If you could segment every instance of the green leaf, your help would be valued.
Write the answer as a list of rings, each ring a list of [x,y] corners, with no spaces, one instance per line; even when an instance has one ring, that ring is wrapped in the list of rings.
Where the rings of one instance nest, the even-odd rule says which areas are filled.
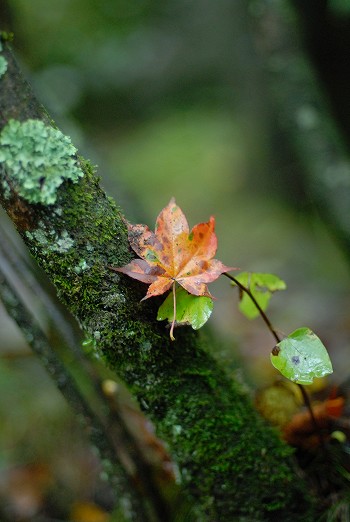
[[[327,350],[319,338],[309,329],[304,327],[296,330],[276,345],[271,354],[271,361],[273,366],[280,371],[282,375],[294,382],[304,385],[312,384],[315,377],[319,378],[324,376],[333,372],[333,368]]]
[[[264,312],[266,310],[273,292],[286,289],[286,285],[285,282],[275,275],[267,273],[241,272],[236,278],[241,284],[248,288]],[[241,294],[239,306],[240,311],[249,319],[253,319],[259,315],[259,312],[254,303],[246,292],[242,292]],[[234,281],[232,284],[235,285]]]
[[[176,288],[176,324],[189,324],[196,330],[202,327],[209,318],[213,309],[213,302],[211,298],[203,296],[197,296],[187,293],[187,291],[181,287]],[[168,319],[169,323],[173,321],[174,312],[173,301],[173,294],[171,292],[160,307],[158,311],[157,320],[163,320]]]

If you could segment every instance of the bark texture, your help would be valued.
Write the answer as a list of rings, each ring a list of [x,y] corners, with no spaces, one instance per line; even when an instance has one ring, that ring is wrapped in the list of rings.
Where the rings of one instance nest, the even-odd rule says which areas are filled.
[[[348,257],[350,250],[350,161],[346,134],[344,134],[344,123],[339,117],[340,105],[335,113],[331,104],[334,93],[326,83],[321,83],[320,77],[314,64],[308,56],[303,44],[302,24],[292,3],[301,4],[297,1],[277,0],[273,2],[261,0],[259,13],[255,18],[255,31],[258,36],[256,47],[264,68],[266,86],[271,96],[269,102],[271,110],[275,117],[277,131],[283,134],[292,152],[291,164],[295,163],[294,168],[294,176],[290,175],[283,180],[287,187],[285,191],[295,195],[295,184],[300,183],[307,198],[313,202],[322,218],[338,239]],[[325,2],[302,2],[309,17],[314,17],[314,26],[318,28],[319,20]],[[329,79],[335,88],[340,77],[333,77]],[[328,47],[328,40],[324,37],[323,44]],[[297,180],[301,175],[303,180]],[[307,37],[313,36],[308,33]]]
[[[144,285],[110,271],[107,266],[123,266],[132,258],[123,217],[118,207],[102,190],[90,164],[81,158],[76,159],[83,175],[76,179],[62,178],[58,187],[52,189],[54,202],[46,203],[39,192],[56,176],[51,163],[37,187],[31,188],[30,196],[22,189],[26,180],[15,175],[16,164],[22,162],[27,145],[24,141],[18,157],[0,155],[0,199],[31,253],[55,285],[58,294],[89,337],[93,339],[97,350],[108,364],[126,383],[156,427],[158,435],[167,443],[180,470],[184,491],[195,507],[195,511],[200,521],[263,521],[276,520],[305,522],[314,520],[312,505],[303,482],[295,473],[290,449],[280,441],[275,431],[258,416],[240,385],[230,378],[210,354],[210,347],[204,347],[199,336],[186,327],[176,332],[176,342],[171,343],[164,325],[156,321],[156,303],[140,301],[146,291]],[[2,55],[7,63],[7,70],[0,80],[0,137],[9,134],[9,121],[14,119],[22,124],[30,119],[40,120],[47,126],[54,126],[43,107],[38,104],[19,71],[5,44]]]

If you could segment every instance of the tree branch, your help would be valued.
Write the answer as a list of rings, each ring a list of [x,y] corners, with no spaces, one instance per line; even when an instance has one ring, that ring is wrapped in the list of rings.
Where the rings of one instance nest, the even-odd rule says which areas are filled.
[[[43,289],[39,281],[35,281],[23,258],[23,252],[15,251],[12,242],[0,224],[1,239],[0,246],[0,295],[9,314],[16,322],[35,353],[86,429],[98,451],[109,475],[111,484],[118,487],[116,491],[120,506],[122,508],[121,498],[127,501],[127,513],[129,518],[138,522],[169,522],[173,520],[173,515],[186,507],[176,482],[173,463],[162,444],[152,433],[152,426],[120,390],[119,385],[99,375],[98,370],[80,349],[81,340],[73,331],[72,326],[60,312],[54,302]],[[58,344],[49,340],[20,296],[17,288],[31,290],[45,310],[50,323],[50,334],[58,340]],[[76,383],[84,383],[83,388]]]
[[[301,480],[295,476],[289,449],[257,414],[239,384],[231,380],[201,344],[198,335],[186,328],[179,329],[175,342],[171,343],[163,324],[157,323],[155,303],[139,301],[144,294],[144,285],[109,271],[107,266],[124,266],[132,257],[128,244],[125,223],[117,206],[101,189],[90,165],[80,157],[77,163],[83,174],[60,179],[57,187],[57,176],[63,176],[61,169],[47,169],[30,193],[23,184],[30,174],[27,167],[20,175],[22,147],[28,146],[16,137],[16,153],[11,155],[9,147],[0,158],[0,199],[32,254],[54,283],[60,298],[76,318],[89,337],[95,340],[98,351],[107,363],[127,384],[156,426],[158,435],[167,442],[179,467],[184,490],[194,507],[195,513],[202,522],[232,520],[275,520],[276,515],[285,521],[313,520],[311,504]],[[2,53],[8,63],[7,72],[0,81],[0,144],[11,138],[10,118],[24,123],[30,118],[39,119],[47,125],[52,123],[22,78],[8,49]],[[36,131],[49,132],[37,125]],[[49,189],[50,202],[45,199]],[[23,130],[21,124],[16,132]]]

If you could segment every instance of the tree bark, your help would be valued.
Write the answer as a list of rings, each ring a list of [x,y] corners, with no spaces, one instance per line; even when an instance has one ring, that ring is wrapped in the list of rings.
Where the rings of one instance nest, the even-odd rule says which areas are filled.
[[[341,108],[337,107],[338,121],[332,109],[331,98],[332,92],[326,84],[322,84],[316,69],[303,46],[302,25],[293,4],[301,3],[296,1],[280,0],[273,2],[261,0],[259,13],[255,18],[256,46],[264,71],[264,78],[270,97],[267,102],[274,117],[275,131],[279,138],[276,148],[287,142],[291,154],[289,165],[294,170],[282,180],[286,186],[285,192],[293,194],[297,198],[295,186],[300,183],[306,196],[313,204],[348,256],[350,251],[350,213],[349,208],[350,186],[350,161],[346,134],[342,133],[345,127],[339,115]],[[323,17],[322,12],[325,2],[303,2],[303,6],[317,27]],[[332,78],[333,87],[336,83],[338,78]],[[274,181],[281,174],[277,172],[274,176]],[[324,40],[324,44],[328,46],[328,41]]]
[[[128,386],[156,427],[157,433],[168,445],[179,467],[184,491],[194,506],[194,512],[200,521],[263,521],[276,520],[305,522],[314,520],[313,504],[306,492],[307,487],[295,471],[290,449],[279,438],[278,434],[259,417],[239,383],[229,377],[210,353],[210,346],[205,346],[200,336],[186,327],[176,331],[176,341],[172,343],[164,326],[156,321],[156,301],[139,302],[145,293],[144,285],[110,271],[107,266],[119,267],[128,263],[133,256],[128,245],[126,226],[119,208],[102,190],[90,164],[79,156],[76,161],[82,175],[56,173],[51,164],[45,165],[46,156],[39,158],[44,172],[39,184],[26,192],[26,185],[31,181],[29,168],[26,177],[19,177],[17,168],[24,169],[24,157],[28,154],[26,138],[15,138],[17,153],[12,155],[4,143],[11,138],[10,120],[15,120],[22,125],[32,119],[43,121],[45,128],[54,125],[44,108],[38,103],[20,73],[10,52],[5,44],[1,55],[7,61],[7,70],[0,80],[0,177],[0,200],[33,256],[55,285],[59,297],[75,317],[88,337],[94,340],[97,351],[110,367]],[[43,197],[44,190],[51,184],[50,199]]]

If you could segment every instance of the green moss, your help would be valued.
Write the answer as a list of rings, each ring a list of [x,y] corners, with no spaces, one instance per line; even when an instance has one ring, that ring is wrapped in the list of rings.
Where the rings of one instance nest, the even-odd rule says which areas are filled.
[[[259,522],[278,520],[308,522],[316,519],[311,515],[305,485],[293,471],[289,450],[259,418],[238,384],[232,381],[203,347],[198,336],[189,328],[178,329],[175,343],[170,342],[167,330],[156,321],[157,299],[140,302],[145,293],[144,285],[109,270],[108,266],[123,266],[133,257],[128,243],[126,226],[116,205],[100,188],[90,163],[75,157],[75,149],[62,134],[36,120],[29,120],[23,123],[13,121],[8,123],[0,136],[0,159],[7,181],[0,186],[2,202],[15,222],[31,252],[55,285],[59,296],[79,322],[91,344],[119,377],[124,380],[156,426],[157,432],[167,444],[180,469],[185,496],[189,498],[202,522],[250,521]],[[31,114],[42,114],[42,109],[35,104],[27,87],[23,86],[13,93],[13,101],[20,94],[18,113],[24,108]],[[11,105],[3,119],[15,113]],[[73,182],[61,185],[67,179]],[[22,199],[16,199],[16,191]]]
[[[14,190],[23,198],[31,203],[38,203],[49,205],[56,202],[58,188],[66,179],[76,183],[83,175],[83,171],[79,168],[75,157],[76,149],[71,143],[70,138],[64,135],[58,130],[46,125],[42,121],[30,119],[24,122],[10,120],[3,129],[0,136],[0,163],[4,163],[6,171]]]
[[[275,431],[265,425],[252,409],[248,398],[218,371],[213,360],[210,381],[188,373],[174,379],[169,375],[169,385],[163,389],[163,396],[173,401],[171,407],[163,409],[168,412],[162,419],[159,425],[160,434],[174,450],[182,472],[182,479],[185,487],[191,491],[193,496],[205,509],[205,520],[236,520],[263,521],[281,519],[310,521],[314,519],[308,510],[302,486],[297,484],[289,466],[291,450],[279,440]],[[294,505],[298,497],[299,507],[289,514],[286,506]],[[204,359],[196,362],[199,367],[207,364]],[[234,492],[234,503],[230,498],[229,491]],[[203,374],[209,376],[209,368]],[[218,383],[212,388],[214,382]]]
[[[125,224],[121,221],[117,206],[108,199],[98,186],[93,174],[93,168],[88,162],[80,161],[85,173],[79,184],[67,185],[66,190],[59,193],[55,205],[50,207],[50,213],[40,211],[40,218],[36,222],[36,229],[22,232],[34,255],[52,279],[62,300],[68,305],[72,312],[79,320],[91,337],[97,338],[95,332],[99,332],[105,337],[110,329],[111,312],[117,313],[118,308],[127,308],[126,296],[116,286],[119,282],[119,276],[108,269],[108,265],[121,266],[130,260],[130,254],[127,242],[127,233]]]
[[[35,206],[35,228],[21,231],[33,254],[55,284],[60,297],[79,321],[96,354],[103,357],[108,364],[128,385],[142,407],[155,423],[158,433],[168,445],[180,469],[183,486],[192,504],[197,506],[198,518],[204,522],[233,520],[262,522],[278,519],[288,522],[292,520],[305,522],[312,520],[301,482],[295,482],[290,460],[290,450],[280,442],[276,434],[261,421],[238,385],[230,380],[214,360],[201,346],[195,332],[188,328],[178,329],[175,343],[171,343],[164,326],[156,321],[157,300],[140,302],[145,292],[144,285],[109,270],[108,266],[121,266],[130,261],[132,255],[128,244],[126,226],[116,205],[102,191],[93,173],[93,167],[87,162],[79,160],[85,174],[78,184],[68,184],[58,193],[55,205],[45,207]]]

